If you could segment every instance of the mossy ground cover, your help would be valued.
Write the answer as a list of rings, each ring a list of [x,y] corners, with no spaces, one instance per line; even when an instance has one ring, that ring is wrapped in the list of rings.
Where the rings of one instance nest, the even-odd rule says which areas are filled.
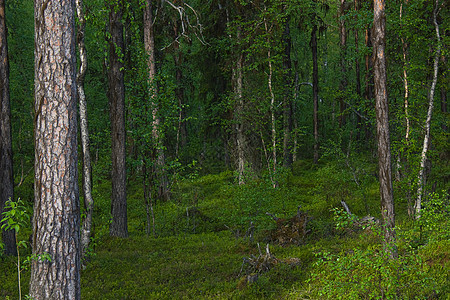
[[[154,204],[155,216],[155,235],[146,233],[146,211],[139,180],[130,181],[128,195],[129,239],[110,238],[108,232],[110,183],[106,180],[96,182],[94,189],[95,203],[95,233],[89,260],[82,272],[82,299],[323,299],[371,299],[380,298],[405,299],[447,299],[449,295],[449,247],[448,202],[442,202],[444,214],[435,214],[437,219],[425,222],[418,229],[406,216],[406,211],[399,200],[397,217],[399,263],[390,263],[384,258],[377,227],[362,229],[352,225],[336,228],[336,215],[331,209],[341,207],[340,201],[345,201],[355,215],[362,217],[368,214],[380,218],[377,180],[369,171],[358,177],[359,184],[355,182],[355,176],[341,165],[330,163],[315,166],[308,161],[296,162],[292,171],[286,170],[278,175],[278,187],[273,189],[270,178],[262,176],[249,182],[244,186],[237,186],[232,171],[182,180],[172,190],[172,201]],[[298,209],[308,216],[307,235],[293,244],[279,245],[271,236],[278,225],[266,212],[287,220],[296,215]],[[13,258],[0,257],[0,299],[17,297],[17,276]],[[268,243],[272,262],[268,268],[259,267],[258,259],[267,258],[266,247]],[[26,270],[23,274],[23,294],[27,294],[29,275]],[[27,239],[30,232],[25,230],[22,239]],[[24,249],[22,255],[29,254],[30,249]]]

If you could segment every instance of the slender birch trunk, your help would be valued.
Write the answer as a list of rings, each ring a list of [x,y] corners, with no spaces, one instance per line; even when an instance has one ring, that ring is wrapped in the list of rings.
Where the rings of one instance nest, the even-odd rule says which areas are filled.
[[[434,71],[432,84],[430,89],[429,98],[429,102],[427,116],[425,126],[425,134],[423,143],[423,147],[421,155],[420,168],[419,170],[418,181],[417,197],[414,208],[416,218],[420,218],[422,200],[424,176],[425,163],[427,158],[427,153],[430,141],[431,121],[434,103],[434,95],[437,82],[439,61],[441,49],[440,38],[439,26],[437,22],[437,17],[439,6],[439,0],[435,0],[435,6],[433,12],[433,21],[435,28],[437,44],[434,61]]]
[[[272,157],[273,163],[271,172],[272,172],[271,178],[274,189],[277,185],[273,176],[275,175],[277,167],[277,160],[276,137],[276,128],[275,105],[275,98],[273,90],[272,81],[273,70],[272,65],[271,51],[269,47],[267,52],[268,64],[269,69],[268,80],[268,87],[270,95],[270,104],[271,120],[272,148]],[[266,34],[269,35],[269,31],[267,22],[265,19],[265,26]],[[270,46],[270,42],[268,39],[267,42]]]
[[[85,212],[86,216],[82,223],[81,234],[81,257],[84,257],[89,246],[91,234],[93,205],[94,203],[92,195],[91,159],[90,152],[90,143],[88,127],[87,108],[87,103],[84,88],[84,83],[87,66],[87,55],[84,41],[85,31],[85,18],[83,6],[83,0],[76,0],[76,9],[78,20],[77,39],[80,61],[79,71],[77,75],[77,85],[79,105],[81,143],[83,162],[83,188]]]

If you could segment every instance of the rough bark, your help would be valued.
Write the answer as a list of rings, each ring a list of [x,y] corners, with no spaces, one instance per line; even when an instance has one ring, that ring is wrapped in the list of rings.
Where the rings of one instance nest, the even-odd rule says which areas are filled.
[[[384,241],[391,258],[395,258],[397,254],[395,247],[395,219],[391,163],[389,121],[386,68],[385,45],[385,4],[384,0],[374,0],[373,47],[374,55],[375,59],[374,64],[375,104],[377,127],[377,134],[379,175],[382,219],[384,230]]]
[[[5,0],[0,0],[0,221],[3,217],[5,204],[9,199],[14,200],[14,196],[13,189],[14,185],[13,172],[13,157],[12,146],[11,123],[10,97],[9,88],[9,65],[7,41],[7,32],[5,16]],[[7,255],[17,255],[16,246],[15,234],[13,230],[2,230],[2,241],[5,245],[4,252]],[[0,223],[1,228],[2,223]]]
[[[86,216],[82,222],[81,233],[81,251],[82,257],[84,257],[89,246],[91,234],[93,205],[94,203],[92,195],[91,159],[90,152],[90,143],[88,127],[87,108],[87,103],[84,88],[84,83],[87,66],[87,55],[84,41],[85,25],[85,18],[83,4],[83,0],[76,0],[76,8],[78,20],[77,33],[77,42],[80,61],[80,65],[77,77],[77,85],[79,108],[80,127],[81,139],[81,146],[83,162],[82,172],[83,170],[83,190],[85,213]]]
[[[77,150],[77,108],[75,36],[75,0],[55,1],[35,0],[35,138],[35,203],[34,208],[32,250],[34,255],[49,253],[51,261],[31,260],[30,296],[34,299],[80,299],[80,215],[78,191]]]
[[[161,121],[159,115],[159,110],[158,105],[156,102],[157,94],[155,77],[156,79],[156,63],[155,46],[153,25],[152,6],[152,0],[146,0],[146,5],[144,11],[144,42],[146,54],[148,55],[147,61],[148,73],[148,80],[150,88],[149,90],[152,106],[152,137],[154,141],[156,152],[155,170],[157,174],[156,176],[158,181],[158,198],[165,200],[170,200],[170,194],[167,176],[165,169],[165,157],[161,132],[160,131],[160,125]]]
[[[117,0],[110,3],[109,22],[109,30],[110,34],[109,45],[108,88],[108,96],[110,104],[111,133],[112,143],[112,189],[111,210],[112,220],[110,226],[110,235],[118,237],[128,237],[127,216],[126,171],[126,142],[125,119],[125,98],[124,75],[124,67],[123,62],[124,46],[122,16],[123,14],[123,4],[122,0]]]
[[[313,120],[314,142],[314,163],[317,164],[319,157],[319,129],[318,111],[319,89],[318,82],[319,84],[318,77],[318,73],[317,40],[317,26],[318,25],[314,24],[311,34],[311,46],[313,62]]]
[[[434,70],[432,84],[430,88],[429,97],[429,102],[427,116],[425,126],[425,134],[424,138],[422,151],[421,156],[420,166],[418,178],[418,184],[417,197],[414,208],[415,212],[415,217],[419,219],[420,215],[423,189],[423,187],[425,166],[427,158],[427,153],[430,141],[431,121],[434,104],[434,95],[436,87],[438,75],[438,70],[441,48],[440,34],[439,30],[439,26],[437,22],[437,17],[439,6],[439,0],[435,0],[435,7],[433,11],[433,21],[435,29],[437,44],[434,60]]]

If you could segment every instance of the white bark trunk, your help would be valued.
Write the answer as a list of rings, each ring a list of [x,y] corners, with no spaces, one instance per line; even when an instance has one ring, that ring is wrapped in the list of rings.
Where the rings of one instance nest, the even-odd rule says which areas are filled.
[[[87,55],[84,41],[85,23],[85,17],[83,9],[83,0],[76,0],[76,9],[78,20],[77,39],[80,61],[80,67],[77,76],[77,85],[79,105],[81,142],[83,159],[83,190],[85,210],[86,217],[83,221],[81,231],[81,244],[82,258],[84,257],[89,246],[91,234],[93,205],[94,201],[92,195],[91,161],[90,151],[89,147],[90,143],[88,128],[87,107],[87,103],[84,88],[84,81],[87,68]]]
[[[435,0],[435,7],[433,13],[433,22],[435,27],[437,43],[437,47],[434,60],[434,71],[432,84],[430,89],[429,98],[429,104],[426,122],[425,127],[425,133],[422,152],[421,157],[420,166],[418,178],[418,184],[417,197],[414,208],[415,210],[416,218],[420,217],[421,206],[423,190],[424,173],[426,158],[427,160],[427,153],[430,139],[431,121],[434,103],[434,95],[437,82],[439,60],[441,49],[440,39],[439,26],[437,22],[437,16],[439,5],[439,0]]]

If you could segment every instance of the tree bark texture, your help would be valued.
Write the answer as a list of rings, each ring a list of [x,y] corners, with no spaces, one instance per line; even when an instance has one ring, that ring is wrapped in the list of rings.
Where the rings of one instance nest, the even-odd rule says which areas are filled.
[[[312,52],[313,64],[313,120],[314,142],[314,163],[317,164],[319,157],[319,133],[318,106],[318,102],[319,98],[318,73],[317,40],[317,26],[318,25],[314,24],[312,29],[311,36],[311,44],[310,42]]]
[[[110,235],[118,237],[128,237],[127,216],[126,171],[126,142],[125,119],[125,99],[123,55],[124,55],[124,47],[122,17],[123,13],[123,4],[122,0],[112,1],[110,6],[109,21],[110,30],[109,49],[108,88],[108,96],[110,104],[111,133],[112,141],[112,192],[111,207],[112,221],[110,225]]]
[[[421,209],[423,189],[424,175],[425,166],[427,158],[427,153],[430,142],[431,122],[432,115],[434,104],[434,96],[437,82],[438,74],[438,70],[441,48],[440,34],[439,30],[439,26],[437,22],[437,17],[439,6],[439,0],[435,0],[435,7],[433,11],[433,21],[435,28],[437,44],[434,60],[434,70],[432,83],[429,94],[429,102],[427,116],[425,126],[425,135],[424,137],[418,179],[418,184],[417,197],[414,208],[416,218],[419,218]]]
[[[0,0],[0,221],[2,218],[6,201],[10,199],[14,202],[14,196],[13,189],[14,185],[13,172],[13,159],[12,146],[11,123],[10,97],[9,86],[9,65],[7,41],[7,32],[5,16],[5,0]],[[2,240],[5,246],[4,251],[5,255],[17,255],[16,246],[15,234],[13,230],[2,230]],[[1,228],[2,223],[0,223]]]
[[[75,0],[51,1],[35,0],[35,9],[35,181],[34,185],[35,195],[32,248],[34,255],[49,253],[51,261],[32,260],[31,265],[30,294],[33,299],[80,299],[80,215],[78,191],[77,150],[77,114],[76,103],[77,99],[76,80],[75,27]]]
[[[80,67],[77,76],[77,87],[78,95],[81,138],[81,146],[83,162],[82,172],[83,170],[83,190],[85,213],[86,216],[82,222],[81,233],[81,247],[82,257],[84,257],[89,246],[91,234],[93,206],[94,203],[92,195],[92,185],[90,143],[88,127],[87,104],[84,88],[84,82],[87,69],[87,55],[84,41],[86,20],[85,19],[83,4],[83,0],[76,0],[76,8],[78,20],[77,33],[77,42],[80,60]]]
[[[159,115],[159,109],[157,102],[156,77],[156,62],[155,47],[152,10],[153,6],[151,0],[146,0],[146,4],[144,12],[144,42],[146,54],[148,55],[147,61],[148,73],[148,80],[150,88],[149,90],[152,106],[152,137],[154,141],[156,156],[156,161],[154,162],[158,187],[158,198],[165,200],[170,200],[170,194],[168,180],[165,168],[165,157],[162,137],[162,133],[160,132],[161,122]]]
[[[385,4],[384,0],[374,0],[373,50],[375,59],[374,65],[375,101],[376,108],[377,132],[380,191],[382,220],[384,228],[384,241],[391,258],[396,258],[395,239],[395,219],[392,178],[390,144],[389,121],[386,68],[385,45]]]
[[[245,184],[245,144],[246,144],[244,132],[243,112],[244,108],[243,91],[243,70],[242,72],[244,58],[242,52],[238,56],[233,72],[235,103],[234,111],[236,142],[236,150],[238,170],[238,181],[239,185]]]

